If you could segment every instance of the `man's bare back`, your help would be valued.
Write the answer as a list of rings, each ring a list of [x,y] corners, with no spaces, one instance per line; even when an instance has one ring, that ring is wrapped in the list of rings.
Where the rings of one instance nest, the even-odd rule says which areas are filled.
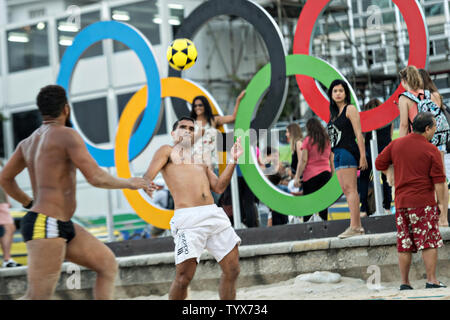
[[[25,160],[34,193],[34,200],[33,211],[45,213],[47,215],[62,221],[67,221],[71,219],[75,211],[76,205],[76,169],[73,163],[70,159],[65,149],[66,146],[70,141],[71,132],[73,129],[52,124],[44,124],[39,128],[29,137],[22,142],[19,146]]]
[[[50,299],[56,287],[63,261],[67,260],[94,270],[97,274],[94,297],[100,299],[109,299],[113,297],[114,281],[118,269],[113,252],[104,244],[77,224],[70,221],[76,209],[76,167],[80,170],[87,182],[96,187],[112,189],[143,189],[150,193],[153,187],[145,179],[136,177],[125,179],[115,177],[99,167],[88,151],[84,141],[78,133],[70,127],[70,109],[64,88],[54,85],[50,85],[41,89],[37,98],[37,104],[43,118],[43,124],[29,137],[21,142],[7,162],[0,175],[0,183],[5,191],[14,199],[30,210],[21,220],[21,232],[27,247],[28,257],[28,287],[24,299]],[[16,176],[26,169],[28,169],[33,191],[34,200],[21,189],[16,181]]]

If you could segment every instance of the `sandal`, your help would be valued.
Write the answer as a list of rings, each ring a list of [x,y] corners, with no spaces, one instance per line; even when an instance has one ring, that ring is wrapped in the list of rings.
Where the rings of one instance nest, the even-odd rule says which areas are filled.
[[[439,284],[429,283],[427,281],[425,288],[429,289],[432,288],[446,288],[446,287],[443,283],[439,282]]]
[[[401,290],[413,290],[413,288],[409,285],[405,284],[401,284],[400,289]]]

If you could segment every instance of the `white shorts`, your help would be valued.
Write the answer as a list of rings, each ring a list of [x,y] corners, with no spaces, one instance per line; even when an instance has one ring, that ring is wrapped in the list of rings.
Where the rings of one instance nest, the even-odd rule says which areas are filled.
[[[214,204],[204,206],[185,208],[176,210],[173,217],[170,222],[171,230],[175,244],[175,264],[179,264],[188,259],[195,258],[199,263],[201,255],[205,249],[219,262],[237,245],[241,244],[241,240],[232,227],[229,219],[223,209]]]

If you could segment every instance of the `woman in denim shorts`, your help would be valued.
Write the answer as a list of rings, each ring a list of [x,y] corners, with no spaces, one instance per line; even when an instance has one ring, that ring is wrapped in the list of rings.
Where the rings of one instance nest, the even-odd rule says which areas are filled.
[[[334,80],[331,84],[328,90],[328,95],[330,99],[330,121],[327,127],[334,156],[334,164],[339,183],[347,200],[350,212],[350,225],[344,232],[339,235],[339,239],[364,234],[364,229],[362,228],[360,216],[360,201],[357,188],[357,169],[365,170],[368,166],[366,156],[364,139],[362,134],[359,113],[355,106],[350,104],[350,91],[346,82],[341,80]]]

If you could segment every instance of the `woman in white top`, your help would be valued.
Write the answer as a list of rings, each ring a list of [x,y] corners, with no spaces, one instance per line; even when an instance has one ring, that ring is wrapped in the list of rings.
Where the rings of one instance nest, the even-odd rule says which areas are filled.
[[[210,165],[212,169],[218,169],[217,148],[216,144],[217,128],[224,124],[232,123],[235,121],[237,112],[240,102],[245,94],[245,90],[244,89],[237,98],[233,113],[232,115],[218,116],[220,115],[213,115],[211,106],[210,106],[209,102],[205,96],[198,96],[193,99],[190,117],[196,121],[196,126],[194,150],[194,157],[201,157],[204,163]]]

